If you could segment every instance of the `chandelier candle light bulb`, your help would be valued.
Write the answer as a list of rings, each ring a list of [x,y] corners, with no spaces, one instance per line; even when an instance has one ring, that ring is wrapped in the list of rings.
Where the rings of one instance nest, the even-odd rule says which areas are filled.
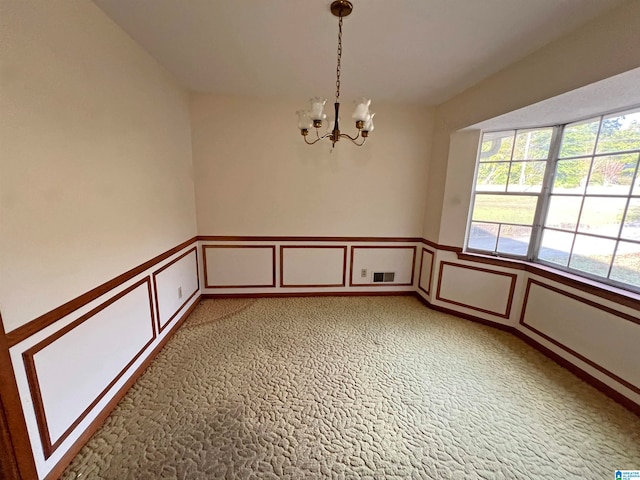
[[[309,112],[304,110],[300,110],[296,112],[298,116],[298,128],[303,132],[307,131],[314,125]],[[302,134],[305,135],[305,133]]]
[[[358,132],[355,137],[340,132],[339,125],[341,56],[342,52],[342,32],[343,18],[349,15],[354,8],[349,0],[334,0],[330,7],[332,14],[339,18],[339,25],[336,74],[336,94],[334,106],[335,110],[334,120],[329,123],[329,131],[320,137],[319,131],[328,116],[323,112],[327,100],[321,97],[312,97],[310,111],[298,111],[298,127],[306,143],[311,145],[326,138],[330,140],[333,146],[342,138],[347,138],[358,146],[363,146],[369,134],[373,129],[373,114],[368,111],[372,100],[363,97],[357,105],[352,117],[355,121],[355,125]],[[310,142],[307,138],[311,125],[316,129],[316,139]],[[358,142],[359,137],[363,140]]]
[[[316,98],[311,99],[311,109],[310,113],[311,117],[314,122],[319,121],[321,122],[326,119],[326,115],[323,110],[327,100],[319,97],[314,97]]]
[[[352,117],[355,121],[361,121],[366,122],[370,114],[369,111],[369,107],[371,103],[371,99],[362,98],[360,103],[356,107],[356,108]]]

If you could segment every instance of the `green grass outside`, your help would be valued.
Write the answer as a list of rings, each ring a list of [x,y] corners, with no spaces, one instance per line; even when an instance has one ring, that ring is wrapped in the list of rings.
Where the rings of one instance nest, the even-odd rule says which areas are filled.
[[[532,225],[535,212],[537,197],[531,196],[516,196],[483,194],[477,193],[473,211],[473,221]],[[625,202],[621,200],[599,199],[592,197],[589,200],[589,208],[583,211],[581,223],[592,226],[595,231],[600,227],[611,226],[618,226],[622,220]],[[579,204],[575,204],[576,197],[553,196],[553,210],[550,214],[553,224],[563,221],[568,225],[556,225],[562,228],[568,228],[572,230],[578,220]],[[627,214],[627,221],[640,221],[640,206],[637,201],[633,201]]]
[[[518,196],[477,194],[473,211],[473,220],[516,224],[531,225],[534,217],[537,199],[535,196]]]
[[[618,267],[614,265],[611,273],[610,278],[617,281],[638,287],[640,287],[640,254],[630,254],[626,255],[617,255],[617,263],[622,263],[626,267]],[[605,278],[608,270],[611,259],[610,255],[593,255],[588,257],[580,255],[574,255],[569,268]],[[545,260],[565,266],[566,257],[566,253],[558,253],[557,257],[546,255]]]

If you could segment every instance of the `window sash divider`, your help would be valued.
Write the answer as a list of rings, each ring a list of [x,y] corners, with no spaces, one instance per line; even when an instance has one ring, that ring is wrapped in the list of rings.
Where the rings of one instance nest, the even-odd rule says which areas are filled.
[[[563,194],[551,193],[551,196],[574,197],[583,198],[583,197],[588,198],[620,198],[624,199],[631,198],[637,198],[637,194],[636,196],[617,194],[595,194],[591,193],[591,194],[587,193],[583,194]]]
[[[520,197],[525,196],[534,197],[538,197],[542,194],[540,192],[530,193],[512,192],[506,191],[502,192],[494,191],[489,191],[475,190],[474,195],[484,195],[507,196],[518,196]]]
[[[575,156],[565,157],[557,157],[558,161],[580,160],[590,158],[594,158],[610,156],[634,154],[640,153],[640,148],[636,149],[626,150],[609,152],[603,153],[595,153]]]
[[[556,164],[560,149],[564,130],[564,126],[555,126],[553,130],[547,162],[543,179],[542,187],[534,216],[534,219],[527,257],[528,261],[535,261],[541,244],[544,224],[548,211],[550,202],[550,195],[555,177]]]
[[[496,225],[503,225],[521,227],[529,227],[529,228],[533,227],[533,224],[527,224],[517,223],[507,222],[476,220],[472,220],[471,224],[472,223],[478,223]]]

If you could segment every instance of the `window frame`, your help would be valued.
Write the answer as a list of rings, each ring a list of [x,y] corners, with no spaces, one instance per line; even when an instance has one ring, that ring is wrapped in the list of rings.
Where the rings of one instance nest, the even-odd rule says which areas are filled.
[[[481,131],[480,140],[475,165],[471,195],[471,201],[466,226],[463,252],[467,253],[533,263],[636,293],[640,293],[640,286],[608,278],[611,274],[620,242],[628,242],[640,246],[640,240],[621,238],[629,206],[633,199],[640,199],[640,194],[634,195],[634,186],[640,177],[640,147],[630,150],[597,153],[598,144],[603,124],[607,117],[628,112],[639,112],[637,105],[610,112],[591,116],[578,120],[559,125],[546,125],[535,127],[506,129]],[[519,131],[548,129],[553,129],[540,192],[534,193],[508,192],[508,183],[502,192],[477,191],[476,187],[481,164],[482,145],[482,140],[486,134],[513,131],[514,138],[509,169],[514,164],[513,151]],[[493,252],[469,247],[470,237],[477,194],[501,195],[534,196],[538,198],[531,228],[531,234],[526,255],[521,255],[497,252],[500,238],[498,234]],[[556,175],[557,165],[560,160],[582,159],[587,157],[590,161],[586,184],[583,193],[567,194],[581,199],[580,210],[576,219],[576,225],[573,231],[545,226],[553,193],[553,187]],[[588,185],[596,158],[616,155],[631,154],[637,156],[635,168],[627,195],[613,194],[588,194]],[[585,198],[625,198],[626,201],[619,229],[615,237],[611,236],[580,232],[580,221]],[[606,278],[570,266],[572,255],[579,234],[616,241],[609,264]],[[590,154],[576,155],[560,158],[563,136],[565,127],[590,120],[599,122],[593,150]],[[566,267],[561,265],[539,258],[543,235],[545,229],[573,234],[572,245]],[[505,224],[504,222],[475,220],[476,223]]]
[[[532,249],[533,241],[536,236],[541,239],[541,225],[539,228],[540,232],[536,232],[540,217],[540,213],[543,196],[548,186],[548,176],[553,174],[550,164],[556,143],[558,144],[557,150],[559,151],[559,142],[556,138],[561,138],[562,131],[558,134],[559,126],[547,126],[481,131],[481,140],[487,134],[513,131],[513,144],[509,161],[503,161],[509,164],[509,174],[513,163],[532,161],[545,161],[545,169],[540,192],[509,192],[507,183],[503,192],[477,191],[476,187],[480,164],[493,162],[480,162],[482,141],[480,142],[476,158],[473,180],[470,205],[465,234],[464,252],[488,255],[499,258],[508,258],[521,261],[535,262]],[[531,238],[526,255],[520,255],[488,251],[469,247],[469,240],[475,206],[475,199],[477,194],[484,195],[530,197],[535,197],[537,202],[532,223],[526,227],[531,227]],[[546,159],[523,160],[519,159],[513,160],[513,153],[515,149],[516,140],[519,132],[533,130],[541,130],[544,129],[552,129],[549,152]],[[520,224],[512,224],[507,222],[485,221],[478,220],[477,223],[489,223],[499,225],[525,226]],[[496,239],[496,249],[499,242],[499,235]]]

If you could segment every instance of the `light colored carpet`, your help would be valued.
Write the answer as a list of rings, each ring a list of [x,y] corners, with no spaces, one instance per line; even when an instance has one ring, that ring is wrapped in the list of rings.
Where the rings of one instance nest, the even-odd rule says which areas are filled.
[[[510,334],[430,310],[411,297],[326,297],[247,300],[206,300],[200,304],[65,472],[65,480],[82,473],[80,478],[121,479],[453,479],[612,479],[616,468],[640,468],[640,419]]]

